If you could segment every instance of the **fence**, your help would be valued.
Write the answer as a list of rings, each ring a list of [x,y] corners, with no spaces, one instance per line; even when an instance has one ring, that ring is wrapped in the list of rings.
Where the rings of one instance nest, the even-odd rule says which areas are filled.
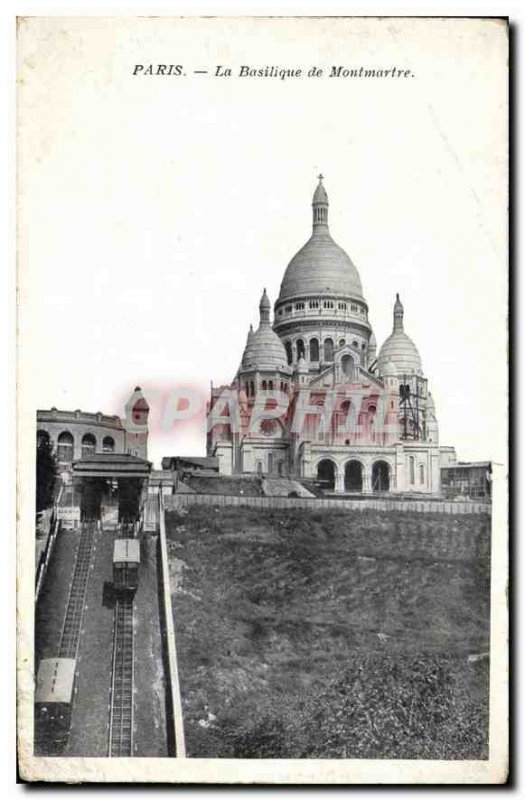
[[[449,501],[438,499],[420,499],[368,498],[301,498],[198,494],[175,494],[163,497],[166,510],[173,510],[194,505],[229,506],[244,506],[263,509],[309,509],[313,511],[334,509],[350,511],[370,510],[383,511],[407,511],[417,513],[456,514],[491,514],[491,504],[468,501]]]

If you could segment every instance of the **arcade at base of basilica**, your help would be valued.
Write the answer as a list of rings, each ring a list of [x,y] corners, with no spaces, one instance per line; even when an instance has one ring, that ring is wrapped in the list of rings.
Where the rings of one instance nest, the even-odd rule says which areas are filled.
[[[300,478],[316,481],[325,491],[339,493],[410,492],[433,494],[440,492],[440,467],[444,465],[442,448],[421,443],[406,443],[400,442],[389,447],[330,445],[308,442],[304,442],[298,449],[295,467],[289,463],[289,445],[285,442],[278,444],[259,439],[241,443],[237,448],[231,442],[219,442],[214,451],[219,460],[219,472],[224,475],[241,474],[258,474],[270,477]]]

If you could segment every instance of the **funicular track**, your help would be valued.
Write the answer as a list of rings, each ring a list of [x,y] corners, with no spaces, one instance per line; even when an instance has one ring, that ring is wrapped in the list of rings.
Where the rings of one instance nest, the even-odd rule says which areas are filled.
[[[58,658],[76,658],[79,644],[82,621],[93,554],[97,525],[96,521],[85,521],[82,526],[73,575],[70,586],[69,595],[60,640],[58,654]]]
[[[116,600],[114,622],[114,638],[110,708],[109,736],[108,757],[128,757],[133,755],[133,689],[134,679],[133,648],[133,599],[129,597],[122,597]]]

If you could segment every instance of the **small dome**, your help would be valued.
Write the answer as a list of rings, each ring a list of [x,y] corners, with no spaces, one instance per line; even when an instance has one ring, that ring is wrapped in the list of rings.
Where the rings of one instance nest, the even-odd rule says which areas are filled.
[[[279,371],[289,373],[290,371],[284,346],[281,340],[270,326],[260,326],[252,335],[244,351],[242,359],[242,370],[254,369]]]
[[[377,361],[377,370],[380,375],[384,375],[384,369],[390,360],[397,370],[397,375],[423,374],[421,358],[416,346],[412,340],[404,331],[403,323],[404,309],[397,293],[393,316],[394,321],[392,334],[386,340],[380,350]]]
[[[420,356],[416,346],[410,337],[403,331],[395,331],[385,341],[379,353],[377,367],[379,375],[384,375],[387,364],[389,361],[395,366],[398,375],[422,374],[422,364]]]
[[[394,364],[389,360],[387,360],[381,372],[382,377],[397,377],[398,372]]]
[[[271,327],[269,319],[270,309],[270,303],[265,289],[259,305],[260,311],[260,323],[258,329],[254,332],[251,325],[242,359],[240,371],[256,370],[285,372],[287,375],[291,372],[288,362],[285,348],[281,340]]]

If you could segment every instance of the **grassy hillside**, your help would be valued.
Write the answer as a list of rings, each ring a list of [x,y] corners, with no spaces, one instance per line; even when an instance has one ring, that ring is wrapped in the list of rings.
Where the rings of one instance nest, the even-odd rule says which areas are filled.
[[[184,514],[168,513],[166,518],[188,749],[192,757],[321,757],[478,758],[487,756],[488,703],[487,698],[489,633],[489,520],[480,516],[410,515],[405,513],[269,511],[191,506]]]

